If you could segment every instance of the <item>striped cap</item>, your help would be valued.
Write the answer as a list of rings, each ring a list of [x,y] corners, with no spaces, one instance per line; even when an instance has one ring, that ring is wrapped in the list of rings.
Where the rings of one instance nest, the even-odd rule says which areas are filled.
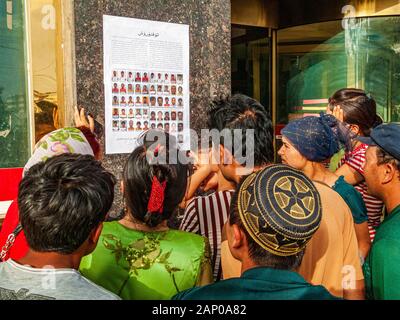
[[[293,256],[303,250],[308,242],[319,227],[321,221],[322,211],[320,196],[312,181],[301,172],[285,165],[272,165],[259,172],[253,174],[246,178],[240,188],[238,196],[238,211],[244,226],[253,240],[266,250],[278,256]]]

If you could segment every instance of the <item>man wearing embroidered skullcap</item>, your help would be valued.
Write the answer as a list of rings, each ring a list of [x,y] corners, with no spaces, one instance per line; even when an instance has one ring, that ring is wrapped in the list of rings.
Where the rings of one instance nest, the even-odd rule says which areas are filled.
[[[296,272],[301,263],[307,244],[319,227],[321,220],[322,213],[320,196],[312,181],[301,172],[284,165],[272,165],[245,178],[239,185],[231,203],[230,216],[227,226],[227,233],[229,248],[233,256],[242,263],[242,277],[223,280],[208,286],[190,289],[175,296],[176,300],[275,300],[322,299],[326,300],[337,299],[333,296],[322,286],[315,286],[308,283]]]

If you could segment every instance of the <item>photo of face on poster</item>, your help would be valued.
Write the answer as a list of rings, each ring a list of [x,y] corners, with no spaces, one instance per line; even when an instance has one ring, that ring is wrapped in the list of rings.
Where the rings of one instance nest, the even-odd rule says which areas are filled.
[[[171,84],[176,84],[176,78],[175,74],[171,74]]]
[[[183,75],[182,74],[178,74],[177,77],[177,84],[183,84]]]
[[[149,122],[148,121],[144,121],[143,127],[143,131],[145,131],[149,130]]]
[[[178,96],[182,96],[183,94],[183,88],[184,87],[180,86],[178,88],[178,93],[177,94]]]
[[[119,109],[118,108],[114,108],[113,111],[113,117],[114,119],[118,119],[119,117]]]
[[[121,71],[120,76],[120,81],[126,81],[126,78],[125,71]]]
[[[116,83],[113,84],[112,93],[116,94],[114,93],[118,94],[120,92],[118,86],[118,84]]]
[[[127,81],[131,83],[134,82],[133,72],[131,71],[129,72],[128,73],[128,77]]]
[[[127,131],[127,124],[126,120],[122,120],[120,124],[120,131]]]
[[[152,107],[156,107],[156,97],[152,96],[151,98],[150,96],[150,106]]]
[[[134,125],[134,121],[133,120],[129,120],[129,124],[128,131],[134,131],[135,129]]]
[[[121,108],[120,111],[120,118],[126,118],[127,117],[125,108]]]
[[[172,86],[171,87],[171,95],[176,95],[176,86],[174,85]]]
[[[121,97],[120,106],[125,107],[126,105],[126,100],[125,96],[123,96]]]
[[[177,115],[175,111],[172,111],[171,114],[171,121],[176,121],[177,119]]]
[[[163,107],[163,98],[162,97],[158,97],[157,100],[158,107]]]
[[[119,81],[118,74],[116,70],[113,70],[112,75],[112,82],[116,82]]]
[[[119,131],[119,121],[118,120],[114,120],[113,123],[113,131]]]
[[[170,86],[166,85],[164,87],[164,95],[170,95],[170,92],[169,87]]]
[[[128,113],[128,118],[134,118],[135,114],[134,113],[134,109],[133,108],[129,108]]]
[[[113,99],[113,106],[118,106],[119,105],[119,101],[117,96],[114,96]]]
[[[165,100],[164,107],[170,107],[169,98],[170,97],[165,97]]]

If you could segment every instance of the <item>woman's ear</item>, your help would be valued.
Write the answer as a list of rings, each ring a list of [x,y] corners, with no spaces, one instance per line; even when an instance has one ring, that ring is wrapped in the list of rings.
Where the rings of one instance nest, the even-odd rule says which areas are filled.
[[[124,194],[125,186],[124,187],[124,183],[121,179],[120,186],[120,190],[122,194]]]
[[[360,127],[358,125],[352,124],[351,126],[350,124],[350,129],[354,134],[358,136],[361,135]]]

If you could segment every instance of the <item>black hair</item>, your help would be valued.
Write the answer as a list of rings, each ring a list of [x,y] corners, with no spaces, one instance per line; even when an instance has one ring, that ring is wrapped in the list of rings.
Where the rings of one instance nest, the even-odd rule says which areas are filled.
[[[143,137],[142,145],[136,148],[129,157],[124,169],[123,175],[124,187],[124,196],[126,200],[126,204],[132,216],[152,228],[171,217],[185,196],[189,177],[191,173],[191,165],[182,163],[179,159],[183,159],[183,152],[178,149],[175,137],[159,130],[149,130]],[[163,211],[160,213],[148,212],[148,205],[152,188],[152,182],[155,175],[160,183],[166,182],[165,197],[163,207]],[[160,134],[164,135],[166,141],[158,143],[160,151],[154,150],[154,146],[158,140],[150,137],[157,138]],[[158,158],[162,151],[162,158]]]
[[[329,99],[329,104],[331,111],[336,106],[340,106],[344,114],[344,122],[351,124],[358,125],[363,136],[370,136],[371,130],[377,126],[383,123],[383,121],[377,113],[376,101],[368,94],[364,90],[352,88],[344,88],[346,89],[341,89],[334,93]]]
[[[245,234],[249,249],[249,256],[252,261],[259,266],[263,266],[275,269],[285,270],[289,270],[294,271],[298,269],[301,264],[302,260],[304,256],[305,250],[303,250],[295,255],[287,256],[279,256],[272,253],[263,248],[251,237],[249,233],[246,229],[240,217],[238,210],[238,194],[242,184],[246,180],[245,176],[241,181],[237,187],[236,191],[231,199],[230,209],[229,224],[232,225],[237,225]]]
[[[55,252],[67,255],[76,251],[88,238],[90,234],[98,225],[104,221],[107,214],[111,207],[114,197],[114,188],[116,181],[113,175],[104,169],[99,162],[89,155],[63,154],[51,158],[32,167],[26,174],[19,185],[18,202],[20,219],[29,247],[33,250],[39,252]]]
[[[209,129],[216,129],[220,132],[226,129],[233,130],[238,129],[242,129],[242,153],[246,154],[246,130],[250,129],[254,129],[254,166],[262,166],[273,162],[274,158],[273,137],[273,127],[270,115],[266,108],[254,99],[242,94],[236,94],[231,97],[220,98],[213,101],[208,112],[208,123]],[[219,142],[223,145],[223,139]]]
[[[397,159],[391,155],[383,149],[379,147],[377,147],[376,150],[376,154],[378,161],[377,160],[377,165],[380,165],[389,163],[395,166],[396,170],[400,172],[400,160]]]

